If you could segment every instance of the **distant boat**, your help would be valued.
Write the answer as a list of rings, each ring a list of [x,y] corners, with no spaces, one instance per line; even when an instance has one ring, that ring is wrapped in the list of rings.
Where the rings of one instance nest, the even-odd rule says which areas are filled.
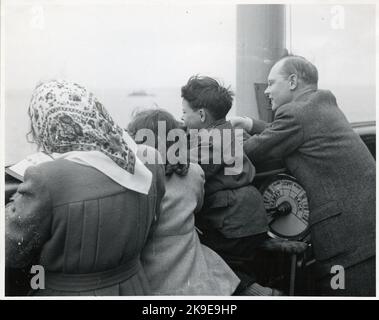
[[[138,90],[134,91],[127,95],[130,96],[142,96],[140,97],[154,96],[154,94],[147,93],[146,91],[142,90]]]

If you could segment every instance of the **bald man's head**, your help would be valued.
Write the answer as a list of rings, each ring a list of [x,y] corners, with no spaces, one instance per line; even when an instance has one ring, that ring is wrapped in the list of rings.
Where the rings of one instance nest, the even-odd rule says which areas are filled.
[[[299,56],[288,56],[278,61],[272,68],[268,76],[268,86],[264,93],[271,99],[272,110],[275,110],[282,105],[292,101],[302,89],[310,87],[317,88],[318,76],[318,72],[315,66],[304,58]]]
[[[275,64],[280,66],[280,73],[287,77],[293,74],[297,75],[298,79],[304,82],[304,84],[311,85],[317,85],[318,81],[318,71],[316,67],[310,62],[303,57],[294,55],[290,55],[283,58]]]

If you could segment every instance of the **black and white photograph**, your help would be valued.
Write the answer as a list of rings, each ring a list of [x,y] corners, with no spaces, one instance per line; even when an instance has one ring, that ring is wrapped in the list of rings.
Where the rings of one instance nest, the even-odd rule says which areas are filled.
[[[370,3],[321,1],[312,3],[296,2],[125,0],[1,0],[1,173],[4,177],[1,194],[1,296],[5,299],[150,299],[214,299],[210,303],[182,308],[160,308],[145,304],[140,315],[233,314],[238,306],[232,300],[374,299],[376,295],[376,48],[379,33],[376,19],[379,11],[374,1]]]

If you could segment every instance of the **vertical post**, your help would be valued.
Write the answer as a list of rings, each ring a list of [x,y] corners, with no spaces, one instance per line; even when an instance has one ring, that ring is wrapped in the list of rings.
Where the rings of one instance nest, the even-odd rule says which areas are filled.
[[[256,90],[258,84],[262,85],[266,83],[268,74],[273,64],[284,54],[286,40],[285,36],[286,16],[285,5],[279,5],[249,4],[247,5],[237,5],[237,51],[236,114],[259,118],[267,114],[267,106],[261,105],[262,97],[258,96],[262,90]],[[263,108],[260,113],[259,108]]]
[[[291,255],[291,261],[290,278],[290,283],[289,294],[290,296],[294,296],[295,286],[296,268],[297,266],[297,257],[296,253],[295,253]]]

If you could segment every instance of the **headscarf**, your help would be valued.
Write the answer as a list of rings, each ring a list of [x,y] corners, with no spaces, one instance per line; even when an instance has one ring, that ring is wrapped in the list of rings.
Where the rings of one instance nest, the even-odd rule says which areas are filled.
[[[121,178],[122,181],[131,181],[126,183],[127,187],[143,184],[144,186],[140,192],[147,193],[151,183],[151,173],[136,156],[126,141],[125,137],[127,133],[115,123],[102,104],[98,101],[94,95],[83,87],[75,83],[71,83],[61,80],[53,80],[39,85],[33,93],[29,108],[29,113],[36,142],[48,153],[61,153],[69,154],[79,162],[77,155],[82,153],[77,153],[73,155],[72,151],[87,151],[84,157],[80,156],[82,161],[99,169],[112,178],[120,172],[119,168],[114,168],[112,176],[108,174],[108,165],[104,165],[104,155],[111,159],[117,166],[126,171],[127,175]],[[134,181],[130,179],[144,179],[144,181]],[[103,154],[96,157],[98,151]],[[91,161],[94,155],[97,160]],[[135,171],[138,164],[138,172]],[[135,190],[135,186],[130,188]]]

